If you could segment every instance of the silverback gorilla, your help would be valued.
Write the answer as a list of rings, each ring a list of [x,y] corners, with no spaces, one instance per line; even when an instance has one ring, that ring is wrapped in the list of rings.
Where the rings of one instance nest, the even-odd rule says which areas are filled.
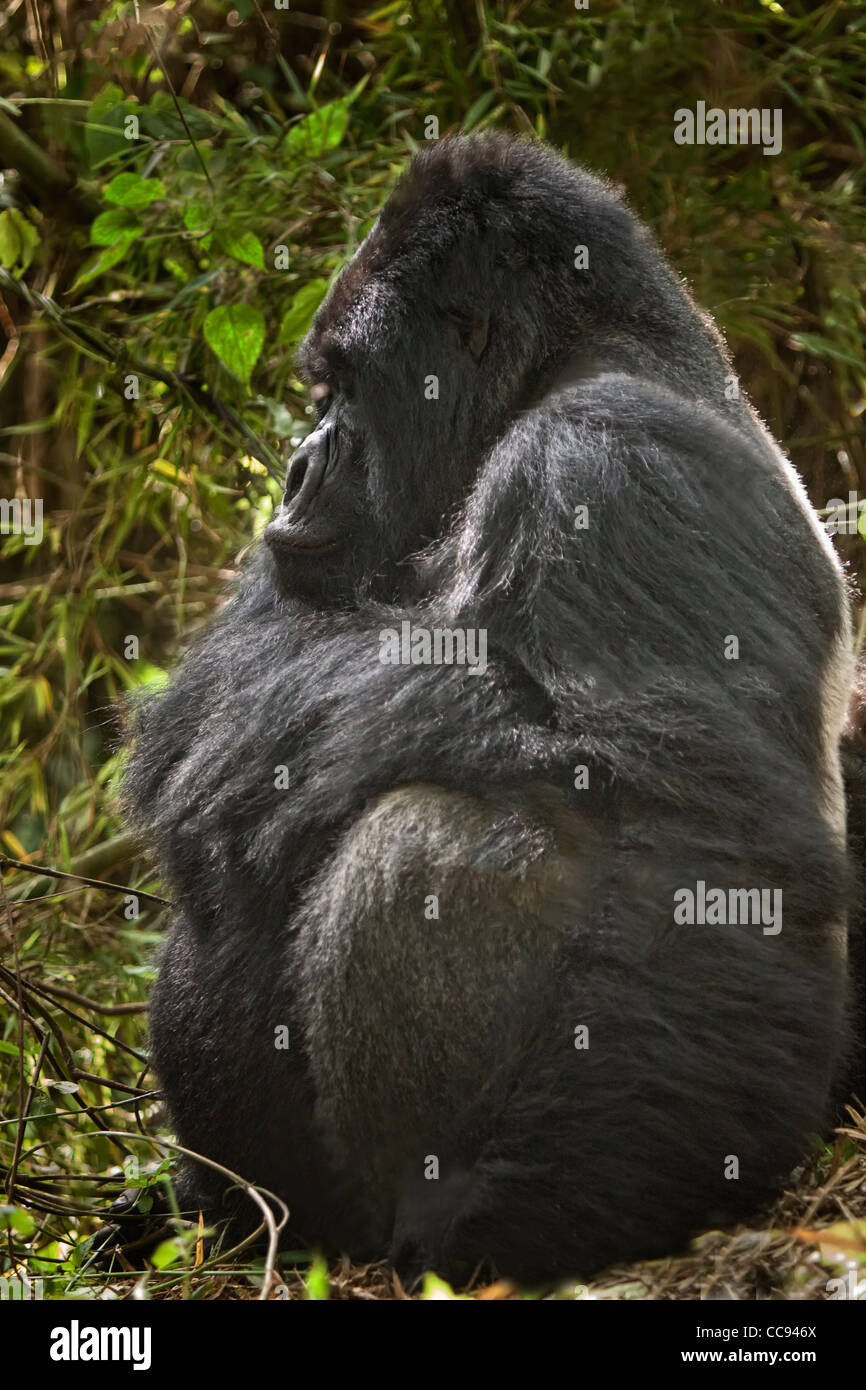
[[[841,570],[793,470],[742,395],[720,338],[613,190],[540,144],[492,134],[445,140],[418,154],[319,311],[298,359],[320,418],[289,464],[284,498],[235,595],[163,692],[138,712],[126,786],[131,816],[155,847],[177,909],[152,1001],[152,1055],[181,1143],[281,1195],[291,1212],[285,1240],[463,1280],[479,1267],[530,1282],[592,1272],[612,1260],[671,1252],[698,1229],[746,1214],[790,1169],[822,1122],[847,1036],[845,815],[838,746],[851,677],[848,601]],[[211,1170],[191,1164],[180,1182],[185,1206],[242,1223],[248,1199],[226,1198]]]

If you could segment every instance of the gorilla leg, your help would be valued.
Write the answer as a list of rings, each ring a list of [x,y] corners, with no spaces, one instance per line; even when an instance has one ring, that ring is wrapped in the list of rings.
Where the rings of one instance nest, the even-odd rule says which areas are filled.
[[[315,1118],[335,1169],[359,1182],[373,1242],[411,1275],[429,1267],[458,1281],[488,1259],[499,1272],[525,1279],[590,1272],[617,1258],[670,1251],[701,1225],[724,1221],[749,1208],[799,1158],[806,1135],[823,1117],[841,1006],[840,970],[832,954],[801,957],[756,928],[673,927],[673,885],[689,881],[683,827],[653,824],[652,855],[624,854],[622,840],[604,856],[597,831],[544,793],[509,808],[423,784],[388,793],[376,800],[343,839],[297,918],[305,1043],[316,1095]]]
[[[579,852],[568,865],[553,846],[553,827],[562,814],[560,803],[542,794],[535,800],[550,813],[543,819],[528,807],[522,812],[428,785],[416,785],[381,795],[347,834],[301,910],[298,941],[307,1047],[317,1097],[316,1116],[336,1167],[358,1174],[382,1254],[393,1245],[395,1224],[411,1219],[419,1195],[435,1207],[439,1193],[463,1188],[495,1117],[515,1082],[515,1065],[543,1011],[558,946],[569,921],[542,923],[544,891],[550,898],[555,874],[579,912]],[[440,1170],[438,1180],[424,1178],[431,1168]],[[586,828],[587,846],[599,837]]]
[[[338,1180],[317,1137],[313,1121],[312,1085],[304,1058],[292,1002],[291,969],[285,930],[281,940],[259,941],[250,921],[245,933],[200,929],[180,918],[164,948],[151,1005],[150,1028],[153,1061],[183,1146],[215,1159],[239,1175],[280,1195],[290,1207],[290,1220],[282,1243],[298,1246],[307,1232],[319,1243],[335,1250],[346,1238],[363,1250],[363,1233],[354,1223],[350,1177]],[[261,1222],[259,1208],[246,1196],[223,1199],[224,1179],[205,1165],[184,1162],[175,1190],[182,1210],[204,1209],[209,1223],[230,1217],[232,1241],[248,1233]]]

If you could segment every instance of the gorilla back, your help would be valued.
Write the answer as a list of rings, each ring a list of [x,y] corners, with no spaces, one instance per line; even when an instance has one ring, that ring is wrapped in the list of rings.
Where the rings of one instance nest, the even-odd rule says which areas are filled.
[[[320,420],[289,465],[285,497],[235,595],[161,695],[140,711],[126,784],[130,812],[154,845],[177,906],[152,1003],[152,1052],[181,1142],[281,1195],[292,1211],[287,1239],[460,1279],[481,1264],[524,1280],[586,1274],[615,1259],[671,1252],[699,1228],[745,1215],[790,1169],[822,1122],[846,1033],[846,861],[838,744],[852,661],[842,573],[792,469],[742,396],[720,338],[615,193],[542,145],[490,135],[443,141],[417,156],[320,310],[299,356]],[[195,1164],[186,1171],[184,1200],[219,1214],[219,1184]]]

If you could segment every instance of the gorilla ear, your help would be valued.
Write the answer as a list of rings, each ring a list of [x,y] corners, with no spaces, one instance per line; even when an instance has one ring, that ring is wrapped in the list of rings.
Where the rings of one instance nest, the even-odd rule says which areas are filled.
[[[468,341],[469,350],[476,359],[480,359],[487,345],[489,328],[489,315],[477,312],[472,315],[471,328]]]
[[[477,310],[471,312],[454,309],[447,312],[447,317],[457,329],[463,345],[477,361],[481,358],[487,346],[489,333],[489,314]]]

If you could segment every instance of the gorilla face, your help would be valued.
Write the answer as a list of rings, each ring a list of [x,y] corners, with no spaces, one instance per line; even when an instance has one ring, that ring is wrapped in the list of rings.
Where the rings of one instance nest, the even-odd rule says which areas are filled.
[[[544,251],[538,236],[527,235],[526,216],[507,201],[508,170],[485,163],[470,146],[458,156],[470,167],[457,169],[432,201],[413,186],[423,175],[424,156],[393,194],[372,232],[337,279],[299,352],[298,372],[310,385],[319,423],[289,463],[283,504],[265,534],[283,592],[341,601],[364,587],[385,600],[405,592],[408,560],[444,534],[465,499],[482,462],[518,410],[530,404],[549,364],[569,359],[574,349],[554,328],[564,309],[549,264],[561,260],[562,241]]]
[[[385,601],[407,598],[413,557],[451,529],[485,459],[521,413],[535,408],[551,391],[606,372],[625,370],[664,383],[678,377],[685,388],[745,419],[744,406],[724,404],[724,359],[715,330],[686,306],[679,286],[637,223],[605,184],[539,147],[478,140],[422,151],[391,196],[374,228],[334,284],[299,352],[298,372],[311,386],[319,424],[290,461],[283,503],[265,533],[280,590],[327,607],[365,592]]]
[[[315,428],[290,460],[282,504],[265,533],[282,590],[324,601],[343,600],[365,585],[384,597],[405,589],[410,558],[437,539],[471,484],[492,431],[493,405],[515,373],[501,370],[488,351],[490,319],[481,307],[456,308],[420,294],[411,314],[389,311],[389,286],[369,279],[345,308],[341,308],[342,280],[352,273],[354,262],[340,279],[301,350],[299,371],[309,381],[318,419]],[[370,322],[376,322],[377,340],[369,342]]]

